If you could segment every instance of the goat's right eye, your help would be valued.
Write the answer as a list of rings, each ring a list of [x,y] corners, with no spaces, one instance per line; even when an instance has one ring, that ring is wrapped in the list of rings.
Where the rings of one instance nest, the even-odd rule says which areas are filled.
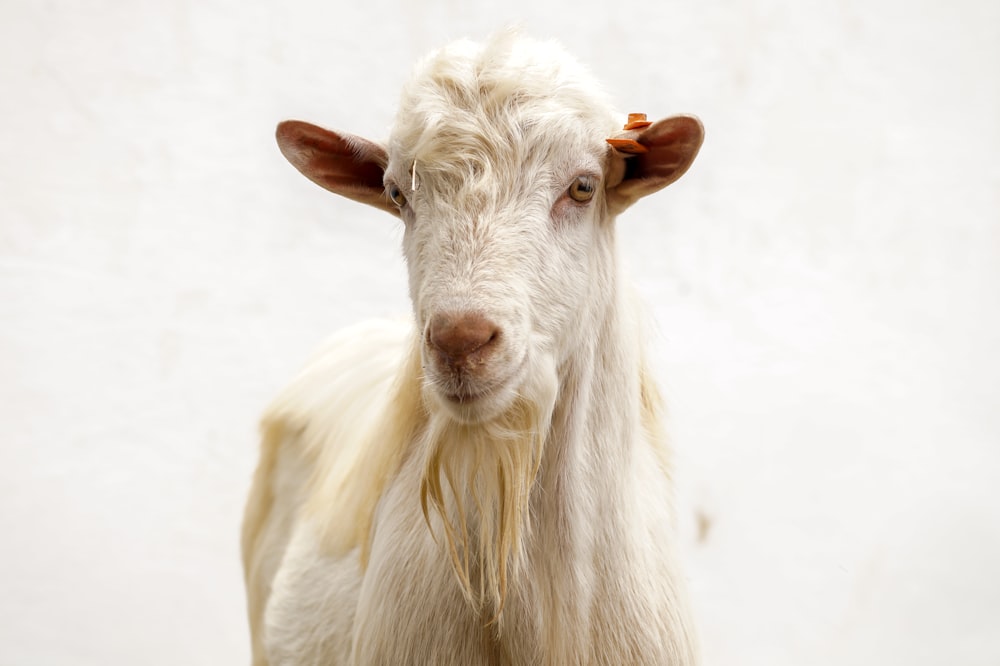
[[[399,187],[395,185],[389,185],[387,192],[389,197],[395,205],[401,208],[406,204],[406,199],[403,195]]]
[[[589,201],[594,197],[596,189],[595,184],[592,178],[587,176],[578,176],[568,190],[569,197],[580,203],[585,203]]]

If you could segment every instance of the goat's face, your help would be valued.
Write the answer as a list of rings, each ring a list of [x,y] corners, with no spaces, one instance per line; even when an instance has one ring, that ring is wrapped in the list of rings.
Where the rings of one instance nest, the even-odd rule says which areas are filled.
[[[598,334],[602,314],[614,296],[613,217],[635,200],[672,182],[687,169],[701,145],[702,125],[691,117],[674,117],[622,134],[593,82],[559,50],[532,42],[526,46],[494,45],[494,52],[459,43],[424,60],[405,92],[388,149],[359,138],[292,121],[279,125],[278,142],[287,158],[308,177],[328,189],[397,214],[405,222],[404,246],[415,318],[420,334],[426,393],[456,419],[468,423],[491,419],[505,410],[519,395],[531,400],[532,386],[554,382],[558,366],[582,343]],[[634,158],[615,151],[605,140],[614,134],[635,140],[643,152]]]
[[[384,187],[397,205],[405,225],[404,246],[415,318],[422,336],[422,352],[427,392],[456,418],[469,423],[490,418],[505,409],[518,394],[530,393],[531,373],[552,372],[577,344],[581,335],[594,334],[588,320],[612,283],[611,225],[604,222],[605,143],[599,139],[591,145],[567,152],[564,146],[541,145],[536,152],[519,145],[520,150],[495,149],[481,163],[439,162],[391,154]]]

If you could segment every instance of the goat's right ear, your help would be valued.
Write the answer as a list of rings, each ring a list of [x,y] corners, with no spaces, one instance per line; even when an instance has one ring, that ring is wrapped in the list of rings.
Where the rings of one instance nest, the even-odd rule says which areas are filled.
[[[302,121],[290,120],[279,123],[276,130],[276,139],[280,150],[292,165],[313,182],[328,190],[359,202],[374,206],[398,216],[400,211],[385,194],[383,179],[388,160],[387,151],[377,144],[357,136],[333,132]]]
[[[642,120],[626,125],[623,132],[617,137],[608,140],[613,150],[612,169],[608,193],[609,206],[616,213],[622,211],[640,198],[656,192],[677,180],[687,171],[697,155],[704,139],[704,127],[696,117],[684,115],[672,116],[652,123],[646,122],[643,114],[633,114]]]

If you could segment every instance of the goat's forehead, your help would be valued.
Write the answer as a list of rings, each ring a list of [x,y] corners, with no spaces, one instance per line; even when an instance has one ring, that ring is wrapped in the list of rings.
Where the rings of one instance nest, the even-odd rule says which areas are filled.
[[[499,39],[482,46],[461,41],[434,53],[419,63],[409,84],[405,86],[390,143],[390,153],[395,162],[417,161],[425,165],[455,161],[524,161],[534,155],[553,156],[558,160],[560,152],[603,151],[603,140],[616,126],[615,113],[601,89],[585,69],[554,44],[522,39]]]

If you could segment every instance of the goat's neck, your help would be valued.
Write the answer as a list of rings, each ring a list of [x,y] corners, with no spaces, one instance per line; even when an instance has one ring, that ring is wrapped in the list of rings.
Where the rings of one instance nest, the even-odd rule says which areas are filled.
[[[633,300],[625,293],[617,293],[600,308],[595,320],[597,334],[584,340],[562,365],[560,372],[560,388],[545,449],[540,479],[540,498],[575,503],[590,503],[601,488],[601,504],[617,497],[630,486],[633,454],[642,430],[640,408],[641,376],[641,340],[633,309]],[[552,494],[555,487],[564,492]],[[565,491],[577,491],[568,497]]]
[[[544,659],[544,654],[578,654],[591,641],[591,628],[613,626],[608,617],[629,617],[622,609],[638,595],[631,589],[642,582],[617,578],[633,564],[642,546],[633,536],[642,533],[634,495],[640,483],[637,472],[650,456],[643,447],[644,431],[641,418],[642,356],[632,300],[627,293],[615,293],[599,311],[597,334],[582,342],[561,367],[561,384],[540,469],[531,498],[532,528],[514,606],[522,610],[509,616],[517,636],[534,637],[542,652],[535,656]]]

